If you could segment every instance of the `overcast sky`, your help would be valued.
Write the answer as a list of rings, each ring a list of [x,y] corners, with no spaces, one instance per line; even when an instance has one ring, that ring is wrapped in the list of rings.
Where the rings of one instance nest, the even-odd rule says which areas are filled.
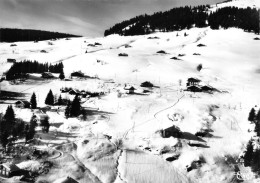
[[[151,14],[154,12],[168,10],[177,6],[205,4],[214,4],[218,2],[222,2],[224,0],[0,0],[0,27],[32,29],[37,29],[55,31],[63,32],[86,36],[92,37],[95,36],[103,36],[104,30],[122,21],[144,13]]]

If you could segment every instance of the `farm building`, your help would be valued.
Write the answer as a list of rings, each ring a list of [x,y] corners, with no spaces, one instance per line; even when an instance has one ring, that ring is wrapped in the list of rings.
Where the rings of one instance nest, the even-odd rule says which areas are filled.
[[[76,95],[80,94],[80,91],[72,89],[69,91],[70,96],[71,95]]]
[[[123,89],[128,90],[129,95],[130,94],[134,94],[136,89],[136,87],[135,89],[132,85],[131,87],[126,87]]]
[[[160,54],[168,54],[163,50],[161,50],[156,53]]]
[[[0,164],[0,175],[4,177],[8,177],[17,176],[21,175],[21,171],[15,164],[3,163],[5,164]]]
[[[16,102],[15,101],[15,106],[18,108],[30,108],[30,104],[31,105],[29,101],[24,100],[20,100]]]
[[[193,86],[197,85],[202,81],[196,78],[188,78],[187,82],[187,86]]]
[[[80,72],[82,71],[77,71],[72,73],[71,72],[71,77],[84,77],[84,73]]]
[[[174,125],[170,127],[165,129],[164,129],[161,131],[162,135],[163,138],[176,137],[181,137],[181,132],[179,128],[176,126]]]
[[[128,57],[127,56],[129,55],[125,53],[119,53],[118,56]]]
[[[16,59],[14,59],[8,58],[7,61],[9,63],[15,63],[16,61]]]
[[[42,78],[54,78],[54,75],[52,73],[48,72],[44,72],[43,74],[42,72]]]

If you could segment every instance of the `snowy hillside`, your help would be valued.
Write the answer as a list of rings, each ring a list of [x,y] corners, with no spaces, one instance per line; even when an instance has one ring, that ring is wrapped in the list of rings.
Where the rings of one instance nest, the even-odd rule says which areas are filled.
[[[54,79],[42,79],[40,73],[31,73],[27,80],[8,81],[4,79],[0,84],[0,113],[4,114],[8,105],[12,105],[16,116],[28,123],[34,113],[39,119],[43,115],[48,116],[51,125],[49,133],[44,133],[37,127],[36,141],[27,146],[50,152],[51,156],[46,159],[54,164],[45,174],[38,174],[36,182],[63,182],[72,178],[81,183],[89,182],[94,183],[187,183],[221,183],[240,182],[236,176],[237,171],[246,172],[244,182],[249,183],[260,181],[259,177],[248,167],[244,167],[239,158],[244,151],[248,142],[252,138],[257,138],[254,130],[255,124],[248,121],[249,111],[254,107],[259,111],[260,99],[260,61],[260,46],[259,35],[234,28],[214,30],[208,27],[186,29],[181,31],[159,32],[147,35],[135,36],[120,36],[116,34],[98,38],[77,38],[30,42],[0,43],[0,75],[4,76],[13,63],[7,62],[8,59],[14,59],[18,62],[28,60],[54,64],[62,62],[64,67],[65,80],[59,80],[56,74]],[[82,115],[78,117],[65,117],[65,106],[58,105],[53,106],[45,104],[45,99],[50,88],[57,99],[60,95],[65,100],[72,100],[76,95],[60,90],[65,88],[70,88],[74,91],[94,93],[103,93],[97,97],[85,96],[80,99],[81,106],[87,111],[86,116]],[[24,158],[21,162],[16,162],[18,167],[32,171],[36,169],[42,170],[42,160]],[[211,10],[225,6],[252,7],[260,7],[258,0],[240,0],[219,4]],[[37,101],[37,109],[19,108],[15,105],[16,101],[21,99],[29,101],[34,91]],[[85,78],[70,77],[71,72],[80,71],[85,74]],[[139,86],[146,81],[152,82],[153,87],[143,87]],[[186,87],[191,78],[199,83],[192,83],[193,88]],[[9,180],[0,178],[0,182],[15,182],[13,178]],[[14,92],[18,97],[3,95],[9,92]],[[202,87],[211,89],[205,92]],[[197,135],[204,132],[205,136]],[[20,138],[16,143],[20,143]]]
[[[170,179],[174,182],[229,182],[233,177],[233,169],[225,160],[227,156],[236,159],[254,133],[247,131],[254,126],[247,121],[248,113],[253,105],[259,105],[260,101],[259,74],[260,42],[255,40],[256,35],[252,33],[246,33],[239,29],[217,30],[212,30],[208,28],[195,28],[188,30],[178,32],[160,33],[144,36],[123,37],[114,35],[103,38],[88,39],[84,38],[74,38],[70,40],[62,40],[53,41],[53,45],[49,45],[45,40],[37,43],[29,42],[17,42],[16,48],[10,48],[10,44],[4,43],[0,44],[1,58],[1,73],[5,72],[12,64],[6,62],[6,58],[14,58],[20,61],[26,59],[52,63],[63,62],[66,78],[71,72],[80,70],[90,76],[97,76],[101,79],[69,81],[52,80],[48,81],[33,81],[22,83],[18,85],[5,81],[1,82],[1,90],[22,92],[27,93],[28,101],[32,92],[36,93],[39,106],[45,106],[44,101],[50,88],[55,94],[59,94],[62,87],[69,86],[82,90],[104,91],[106,95],[100,98],[93,98],[86,101],[82,106],[100,109],[109,113],[101,116],[97,114],[84,123],[75,118],[64,119],[63,113],[47,112],[51,123],[64,123],[58,128],[54,127],[50,129],[58,131],[77,134],[77,138],[71,140],[78,144],[77,156],[90,170],[104,182],[110,182],[113,173],[109,172],[102,174],[98,164],[91,160],[87,154],[93,153],[106,144],[110,144],[110,141],[101,140],[85,147],[81,143],[87,138],[90,142],[96,138],[108,135],[112,137],[112,141],[123,140],[122,153],[118,160],[120,176],[116,178],[117,182],[124,180],[131,182],[147,182],[153,175],[155,182],[163,181],[155,178],[164,173],[165,177],[178,174],[178,179]],[[209,85],[220,91],[212,94],[204,93],[185,92],[186,82],[189,77],[199,78],[203,84]],[[140,84],[145,81],[149,81],[160,88],[153,88],[151,94],[143,95],[132,95],[124,94],[124,84],[136,87],[138,93],[143,92]],[[156,131],[170,127],[173,125],[178,126],[185,135],[179,139],[173,137],[167,138],[161,138]],[[212,130],[213,137],[195,138],[194,134],[207,126]],[[23,109],[15,109],[16,116],[29,122],[32,111]],[[191,166],[192,162],[202,159],[206,161],[200,167],[190,172],[186,172],[186,166]],[[177,160],[166,164],[165,159],[172,156],[180,156]],[[199,73],[196,68],[198,64],[202,64],[203,68]],[[119,53],[127,53],[129,57],[118,57]],[[152,171],[163,166],[164,172]],[[99,42],[101,45],[93,47],[87,45]],[[1,111],[5,112],[7,104],[1,105]],[[189,144],[199,143],[201,147],[194,147]],[[155,162],[148,166],[143,166],[148,162]],[[160,154],[164,149],[168,149],[165,154]],[[143,170],[148,172],[138,176]],[[8,104],[14,101],[1,101]],[[44,49],[48,53],[40,53]],[[122,93],[123,97],[119,97],[118,93]],[[161,50],[166,53],[156,53]],[[198,47],[202,43],[205,47]],[[130,159],[125,161],[125,156]],[[112,144],[106,149],[112,148]],[[90,152],[89,147],[94,148]],[[174,57],[179,59],[170,59]],[[168,182],[165,178],[164,182]]]

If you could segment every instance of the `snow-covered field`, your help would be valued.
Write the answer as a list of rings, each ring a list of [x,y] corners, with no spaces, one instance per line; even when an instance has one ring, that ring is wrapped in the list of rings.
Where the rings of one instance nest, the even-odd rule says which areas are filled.
[[[243,150],[247,142],[255,133],[247,131],[255,127],[247,121],[250,109],[256,105],[260,105],[260,79],[259,75],[260,63],[260,41],[253,40],[258,35],[244,32],[240,29],[214,30],[207,28],[194,28],[189,30],[179,31],[176,38],[177,32],[163,33],[157,33],[152,35],[123,37],[116,35],[96,39],[82,38],[63,39],[52,41],[53,45],[48,45],[49,41],[31,42],[17,42],[17,47],[10,47],[9,43],[0,43],[0,73],[3,74],[12,65],[6,62],[7,58],[14,58],[20,61],[26,59],[52,63],[63,62],[65,75],[68,78],[71,72],[80,70],[90,76],[97,76],[101,79],[96,79],[65,81],[55,80],[43,81],[33,80],[17,85],[5,81],[1,82],[1,90],[26,93],[28,101],[32,93],[36,93],[38,106],[45,107],[44,101],[49,89],[59,96],[61,87],[72,87],[81,90],[104,92],[104,97],[87,99],[82,105],[86,107],[94,108],[99,110],[85,121],[74,118],[65,119],[62,109],[54,110],[47,112],[51,123],[58,123],[62,125],[50,127],[52,132],[63,132],[76,134],[76,138],[56,139],[57,143],[74,142],[77,146],[75,153],[78,159],[102,182],[224,182],[230,182],[234,175],[234,168],[225,161],[229,157],[236,159]],[[199,78],[205,84],[212,86],[220,91],[212,94],[204,93],[195,93],[184,91],[186,87],[186,82],[189,77]],[[143,90],[139,85],[146,80],[159,87],[152,89],[151,93],[144,95],[128,95],[124,89],[125,84],[136,87],[139,94]],[[159,130],[168,128],[173,125],[177,125],[184,134],[182,138],[163,138],[158,134]],[[33,111],[28,109],[15,109],[16,117],[29,121]],[[211,128],[213,136],[198,139],[194,134],[204,128]],[[185,168],[201,158],[205,160],[201,166],[194,170],[187,172]],[[172,162],[165,161],[165,159],[178,154],[178,159]],[[0,112],[5,112],[7,104],[0,104]],[[67,176],[66,171],[59,171],[59,178]],[[196,68],[198,64],[202,64],[203,68],[199,73]],[[103,44],[95,47],[87,46],[96,42]],[[54,181],[56,174],[51,174],[48,181]],[[127,53],[129,57],[119,57],[118,53]],[[191,143],[200,143],[201,147],[190,146]],[[167,54],[157,54],[159,50],[164,50]],[[86,179],[79,176],[77,181],[82,182]],[[163,149],[168,149],[167,153],[161,154]],[[15,101],[1,101],[9,104]],[[169,59],[177,56],[180,60]],[[105,135],[110,135],[112,139],[107,139]],[[155,36],[160,39],[147,39]],[[206,47],[197,47],[203,43]],[[67,94],[61,96],[72,98]],[[40,53],[44,49],[48,53]],[[189,36],[184,36],[185,31]],[[118,93],[123,93],[120,98]]]

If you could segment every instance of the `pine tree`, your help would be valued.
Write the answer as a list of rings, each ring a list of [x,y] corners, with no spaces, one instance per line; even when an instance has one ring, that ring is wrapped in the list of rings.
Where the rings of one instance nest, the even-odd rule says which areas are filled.
[[[259,138],[260,136],[260,122],[257,122],[255,125],[255,130],[254,130]]]
[[[0,136],[0,141],[3,147],[6,149],[6,145],[8,144],[8,138],[9,136],[7,131],[6,130],[2,132]]]
[[[35,129],[37,125],[37,119],[35,115],[34,114],[31,118],[29,127],[28,128],[26,134],[26,141],[30,140],[31,138],[32,140],[36,132]]]
[[[0,142],[4,148],[8,142],[8,138],[9,136],[6,129],[7,129],[6,126],[6,121],[2,115],[0,115]]]
[[[77,95],[76,95],[72,102],[71,107],[70,116],[75,117],[76,117],[80,114],[81,110],[80,100],[79,99]]]
[[[6,112],[4,116],[5,124],[6,122],[5,129],[7,132],[7,133],[11,134],[12,130],[13,126],[14,128],[15,122],[15,115],[14,111],[12,107],[12,105],[9,105],[7,108]]]
[[[254,149],[253,145],[253,141],[252,139],[248,142],[246,151],[244,157],[244,166],[250,166],[253,158],[253,153]]]
[[[42,131],[48,133],[49,131],[50,124],[49,123],[49,117],[47,117],[43,118],[40,122],[40,126],[42,127]]]
[[[257,173],[260,174],[260,149],[257,148],[253,154],[252,163],[251,162],[252,166],[252,170]]]
[[[254,122],[256,116],[255,115],[255,110],[256,109],[252,108],[249,114],[248,121],[253,122]]]
[[[65,77],[64,72],[62,67],[59,77],[62,81]]]
[[[58,99],[58,105],[62,105],[63,103],[63,101],[61,95],[60,95]]]
[[[37,107],[37,105],[36,96],[34,92],[33,93],[31,97],[30,104],[31,102],[31,107],[32,109],[36,109]]]
[[[259,110],[256,115],[255,118],[255,120],[258,122],[256,123],[260,123],[260,110]]]
[[[47,95],[47,96],[45,100],[45,104],[49,105],[53,105],[54,103],[54,97],[51,89]]]
[[[14,111],[12,107],[12,105],[9,105],[7,108],[6,112],[4,116],[4,119],[8,121],[14,121],[15,120],[15,116]]]
[[[65,117],[68,118],[70,117],[71,111],[71,104],[70,100],[69,100],[66,107],[65,112]]]

